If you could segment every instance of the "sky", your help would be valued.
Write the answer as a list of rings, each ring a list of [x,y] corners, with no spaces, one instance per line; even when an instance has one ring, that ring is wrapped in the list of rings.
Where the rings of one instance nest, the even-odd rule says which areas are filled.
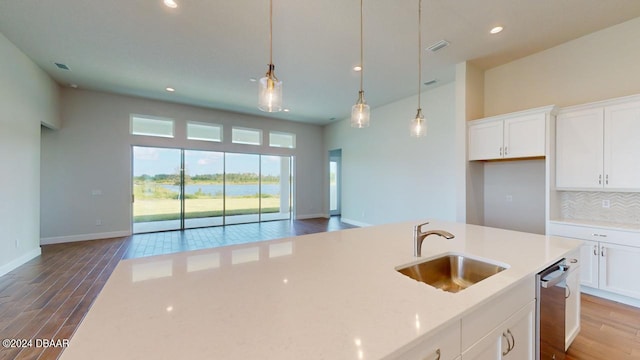
[[[181,149],[175,149],[133,146],[134,176],[161,174],[175,174],[180,167]],[[279,175],[281,157],[264,155],[248,154],[226,153],[226,173],[258,173],[260,158],[262,158],[262,175]],[[208,174],[223,173],[223,168],[225,153],[205,151],[185,150],[185,162],[188,174],[192,176],[202,174]]]

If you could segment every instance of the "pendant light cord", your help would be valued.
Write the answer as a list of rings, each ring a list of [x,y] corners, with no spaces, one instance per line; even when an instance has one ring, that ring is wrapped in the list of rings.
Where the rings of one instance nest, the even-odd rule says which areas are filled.
[[[363,74],[364,70],[363,59],[363,0],[360,0],[360,61],[361,72],[360,83],[360,92],[363,92]]]
[[[422,2],[422,0],[419,0],[418,22],[419,26],[418,37],[418,68],[419,72],[418,83],[418,109],[422,108],[421,107],[421,72],[422,74],[421,67],[421,62],[422,64],[421,57],[422,52],[421,49],[421,28],[422,28],[421,24]]]
[[[270,66],[273,64],[272,55],[272,23],[273,25],[272,16],[272,2],[274,1],[270,0],[269,5],[270,3],[270,7],[269,12],[270,10],[269,23],[270,30],[269,33],[269,40],[270,54],[270,58],[269,62]]]

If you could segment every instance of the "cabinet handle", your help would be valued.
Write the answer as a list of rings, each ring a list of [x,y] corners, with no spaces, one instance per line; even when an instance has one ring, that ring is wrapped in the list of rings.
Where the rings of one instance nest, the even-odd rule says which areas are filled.
[[[507,346],[507,350],[502,352],[502,355],[505,356],[510,352],[512,348],[511,347],[511,342],[509,338],[505,332],[503,332],[502,336],[506,339],[508,347]]]
[[[440,360],[441,358],[441,352],[439,348],[438,348],[433,355],[435,356],[428,356],[423,358],[422,360]]]
[[[504,155],[506,156],[508,153],[508,148],[506,145],[504,148]]]
[[[600,174],[598,180],[598,184],[600,184],[601,186],[602,182],[602,174]]]
[[[609,177],[608,173],[605,177],[605,184],[608,185],[609,183],[608,178],[609,180]]]
[[[571,291],[568,283],[566,283],[566,289],[568,294],[565,295],[565,299],[569,299],[567,298],[571,297]]]
[[[599,255],[597,253],[597,245],[594,245],[593,248],[593,252],[594,256],[595,256]]]
[[[511,344],[511,348],[510,348],[509,352],[512,351],[515,347],[515,339],[513,335],[509,329],[508,328],[507,332],[510,336],[512,340]]]
[[[499,152],[500,156],[503,156],[503,149],[504,148],[500,147]]]
[[[605,254],[605,249],[604,246],[601,250],[601,256],[603,257],[607,256]]]
[[[578,262],[579,260],[574,258],[573,258],[568,261],[573,264],[579,263]]]

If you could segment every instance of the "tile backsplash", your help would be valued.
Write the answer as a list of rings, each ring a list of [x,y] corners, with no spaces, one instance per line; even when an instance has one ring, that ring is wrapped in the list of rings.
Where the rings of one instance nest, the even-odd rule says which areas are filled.
[[[565,219],[600,221],[615,223],[640,225],[640,193],[597,192],[562,191],[560,195],[561,207],[561,216]]]

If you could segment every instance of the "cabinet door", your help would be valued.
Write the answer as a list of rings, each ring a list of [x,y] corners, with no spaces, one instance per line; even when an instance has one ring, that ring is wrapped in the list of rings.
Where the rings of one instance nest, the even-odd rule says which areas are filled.
[[[462,354],[462,360],[498,360],[502,359],[503,348],[506,350],[508,346],[506,339],[498,329],[496,329],[471,347]],[[507,337],[507,334],[503,335]]]
[[[599,251],[598,242],[585,240],[580,249],[580,281],[581,285],[596,288],[598,288],[598,271]]]
[[[388,359],[401,360],[412,360],[416,359],[425,360],[452,360],[460,355],[461,351],[460,344],[460,322],[456,321],[443,330],[432,336],[422,341],[413,347],[397,354],[392,354]]]
[[[566,298],[565,336],[565,350],[567,350],[577,335],[580,329],[580,303],[579,266],[577,266],[569,275],[566,280],[565,294]]]
[[[533,360],[535,356],[535,350],[534,346],[535,342],[535,300],[510,318],[504,327],[503,343],[507,342],[508,347],[503,346],[502,359],[517,360]]]
[[[535,301],[532,301],[510,317],[504,322],[475,344],[465,351],[462,355],[462,360],[533,360],[535,356]]]
[[[604,165],[605,187],[620,189],[640,189],[640,102],[631,102],[633,103],[622,104],[605,108],[604,153]]]
[[[484,123],[476,124],[469,126],[468,130],[469,142],[469,160],[485,160],[502,158],[503,146],[503,121],[494,121]]]
[[[603,108],[592,109],[559,114],[556,123],[556,188],[603,188],[603,182]]]
[[[600,243],[600,276],[599,281],[600,289],[639,299],[640,299],[640,281],[636,278],[640,272],[640,248],[628,246]]]
[[[516,117],[504,120],[504,143],[503,154],[505,158],[511,158],[545,156],[545,151],[546,115],[543,113]]]

